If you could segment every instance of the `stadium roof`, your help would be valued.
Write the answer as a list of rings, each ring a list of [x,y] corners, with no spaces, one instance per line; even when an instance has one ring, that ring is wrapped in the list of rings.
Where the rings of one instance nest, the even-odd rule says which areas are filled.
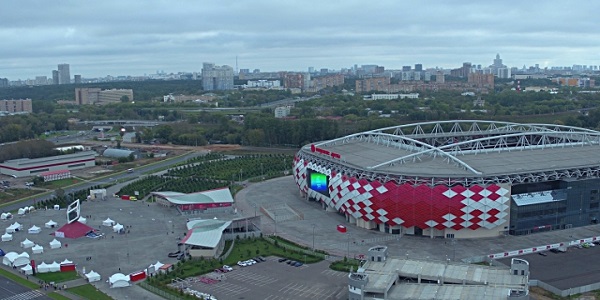
[[[600,132],[576,127],[547,124],[524,124],[504,122],[469,120],[418,123],[384,128],[355,134],[303,147],[299,154],[301,158],[310,157],[313,162],[330,165],[344,173],[372,179],[383,177],[407,182],[437,184],[472,183],[532,182],[584,176],[591,177],[600,177]]]

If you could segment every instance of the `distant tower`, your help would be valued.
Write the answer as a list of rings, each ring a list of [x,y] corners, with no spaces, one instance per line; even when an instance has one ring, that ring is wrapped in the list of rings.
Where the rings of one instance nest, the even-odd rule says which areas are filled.
[[[238,62],[238,57],[236,54],[236,75],[239,75]]]
[[[71,83],[70,74],[70,68],[69,64],[59,64],[58,67],[58,77],[59,81],[58,84],[69,84]]]

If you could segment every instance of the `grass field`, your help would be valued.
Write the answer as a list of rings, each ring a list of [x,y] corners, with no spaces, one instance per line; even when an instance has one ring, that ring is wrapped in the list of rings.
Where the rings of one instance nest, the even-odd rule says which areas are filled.
[[[38,273],[35,277],[45,281],[48,282],[56,282],[56,283],[68,281],[80,278],[76,271],[71,271],[69,272],[58,272],[42,273]]]
[[[55,300],[68,300],[71,298],[69,298],[57,293],[58,292],[52,292],[46,295],[48,296],[48,297]]]
[[[90,284],[85,284],[87,285],[84,285],[72,288],[68,288],[67,291],[71,293],[75,294],[85,299],[102,300],[112,300],[112,298],[98,290],[94,286]]]

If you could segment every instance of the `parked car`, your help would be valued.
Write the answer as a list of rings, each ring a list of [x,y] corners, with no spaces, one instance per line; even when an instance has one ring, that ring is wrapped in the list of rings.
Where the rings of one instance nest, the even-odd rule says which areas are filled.
[[[279,263],[287,261],[289,259],[285,258],[281,258],[277,260],[279,261],[277,262],[281,262]]]
[[[181,253],[181,251],[176,251],[178,252],[172,252],[168,254],[168,257],[172,257],[173,258],[178,257]]]
[[[255,260],[259,261],[260,259],[261,262],[265,262],[266,260],[264,257],[260,256],[256,257]]]
[[[242,267],[244,267],[248,266],[247,262],[245,261],[238,261],[237,264],[238,265]]]
[[[538,252],[539,255],[543,256],[547,256],[548,254],[545,252]]]
[[[296,262],[297,261],[293,261],[291,260],[286,263],[289,265],[294,265]]]
[[[227,265],[225,265],[221,268],[227,272],[233,271],[233,268]]]
[[[249,265],[253,265],[257,263],[255,260],[251,259],[247,260],[246,259],[246,263]]]

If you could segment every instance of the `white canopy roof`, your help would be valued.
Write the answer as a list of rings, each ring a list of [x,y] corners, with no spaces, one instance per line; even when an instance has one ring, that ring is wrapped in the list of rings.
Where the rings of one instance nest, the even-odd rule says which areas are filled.
[[[125,275],[121,273],[116,273],[109,277],[109,282],[112,286],[113,285],[118,282],[123,281],[127,283],[128,284],[130,280],[129,276]]]
[[[6,265],[10,265],[19,255],[18,253],[14,252],[9,252],[7,253],[6,253],[3,259],[3,263]]]
[[[105,226],[113,226],[113,225],[115,222],[109,218],[108,218],[101,223]]]
[[[3,241],[7,241],[12,240],[12,234],[6,233],[4,234],[3,234],[1,238],[2,238]]]
[[[123,225],[122,225],[118,223],[117,224],[113,226],[114,231],[118,231],[124,228]]]
[[[36,226],[37,225],[33,225],[32,227],[28,229],[28,233],[39,233],[41,230],[41,228]]]
[[[18,210],[18,214],[21,215],[25,214],[26,210],[23,208],[19,208]]]
[[[60,271],[60,264],[59,264],[55,261],[51,264],[49,264],[49,267],[50,271]]]
[[[32,247],[32,251],[35,255],[36,254],[42,253],[44,248],[41,246],[36,244],[36,245]]]
[[[22,270],[27,274],[32,274],[28,272],[31,271],[32,271],[33,268],[32,268],[30,264],[27,264],[27,265],[21,268],[21,270]]]
[[[61,242],[56,239],[54,239],[48,243],[51,245],[61,245]]]
[[[87,219],[85,218],[80,216],[78,220],[78,222],[85,224],[87,223]]]
[[[89,273],[85,274],[85,276],[88,280],[90,282],[99,281],[101,278],[100,274],[91,270]]]
[[[13,226],[17,228],[20,228],[22,225],[20,223],[16,222],[11,225],[12,226]]]
[[[21,241],[21,246],[25,248],[28,248],[34,246],[34,242],[31,241],[26,238],[22,243]]]
[[[51,220],[47,222],[46,221],[45,225],[48,229],[49,228],[53,226],[56,226],[57,224],[58,223],[52,220]]]
[[[63,260],[60,264],[62,265],[63,264],[69,264],[73,263],[73,262],[67,259]]]
[[[4,220],[8,218],[9,214],[7,213],[1,213],[0,215],[0,219]]]
[[[31,230],[36,230],[41,229],[41,228],[35,225],[33,225],[33,226],[28,229]]]

